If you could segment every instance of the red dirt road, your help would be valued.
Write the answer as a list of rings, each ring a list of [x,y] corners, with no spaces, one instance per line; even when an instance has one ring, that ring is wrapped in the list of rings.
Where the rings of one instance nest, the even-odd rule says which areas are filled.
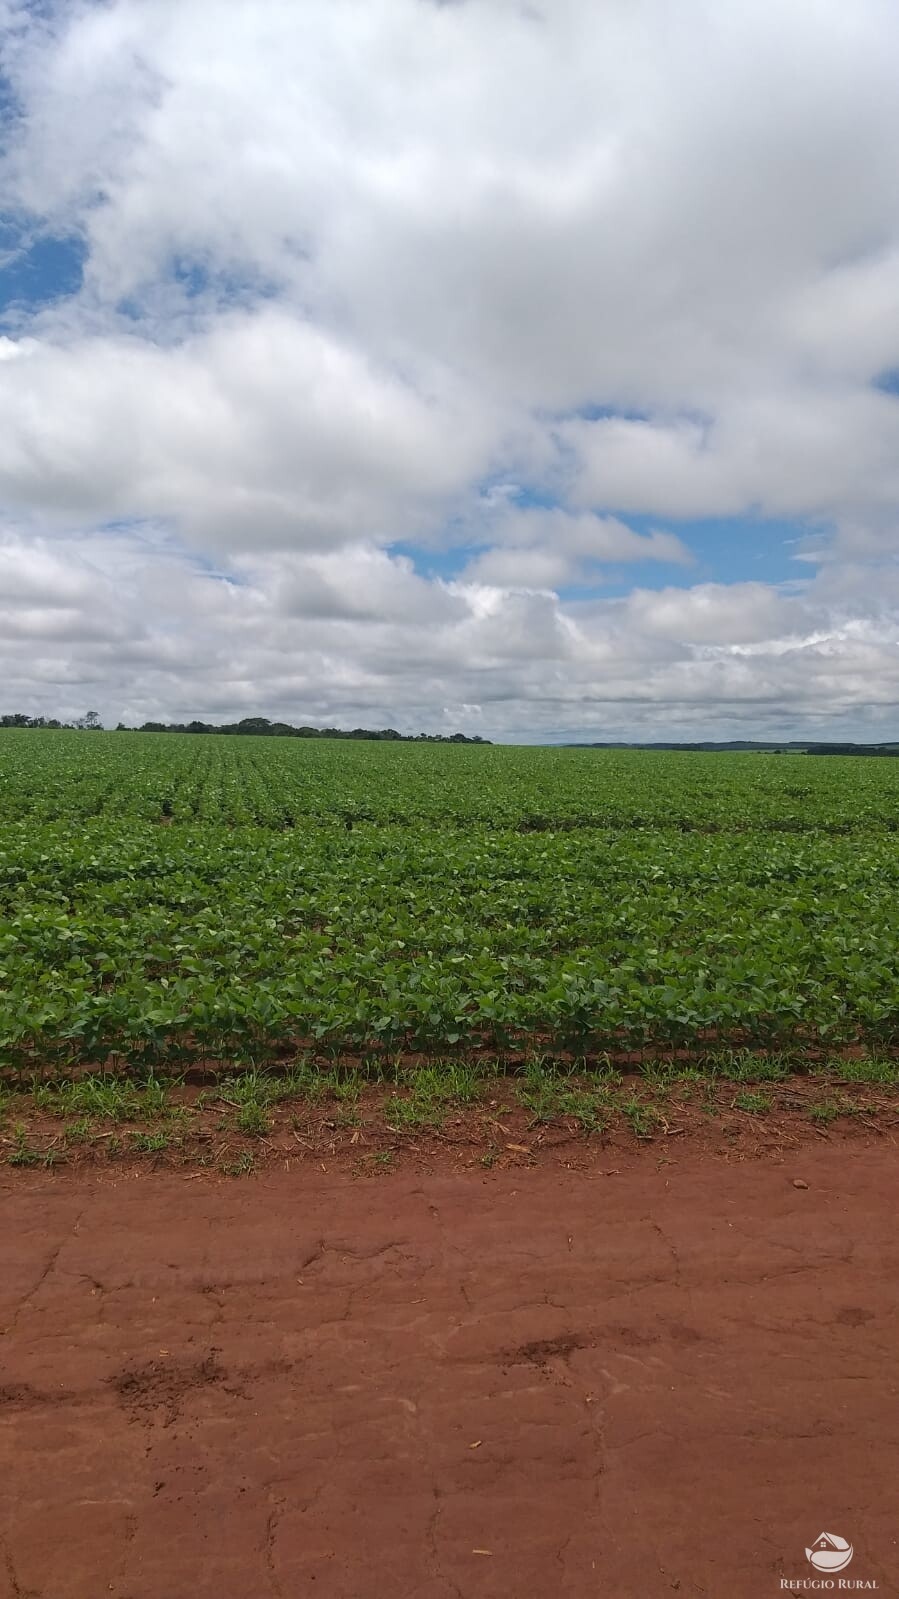
[[[690,1154],[660,1168],[652,1151],[638,1151],[613,1175],[544,1169],[440,1176],[407,1171],[366,1179],[295,1169],[229,1182],[159,1173],[128,1177],[25,1174],[2,1189],[0,1336],[0,1596],[21,1599],[558,1599],[771,1596],[816,1576],[803,1551],[824,1529],[852,1540],[856,1554],[842,1576],[899,1595],[897,1304],[896,1151],[890,1144],[827,1143],[778,1162],[727,1163]]]

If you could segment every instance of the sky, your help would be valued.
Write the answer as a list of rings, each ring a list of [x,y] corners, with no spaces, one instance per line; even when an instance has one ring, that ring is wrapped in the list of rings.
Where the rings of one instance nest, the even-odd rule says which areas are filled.
[[[305,723],[477,734],[497,740],[899,737],[899,8],[886,0],[253,0],[0,0],[0,709],[70,718],[95,708],[108,723],[263,716]]]

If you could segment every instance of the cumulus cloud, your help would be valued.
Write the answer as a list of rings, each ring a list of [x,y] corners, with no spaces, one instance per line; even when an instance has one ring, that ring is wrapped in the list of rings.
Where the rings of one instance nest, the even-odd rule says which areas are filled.
[[[751,736],[753,731],[787,736],[825,727],[882,736],[899,691],[899,655],[891,622],[876,614],[860,615],[857,600],[839,616],[812,592],[778,596],[765,585],[697,585],[690,589],[636,590],[624,599],[561,602],[555,594],[465,581],[424,581],[405,558],[359,546],[332,555],[278,551],[211,569],[179,548],[162,531],[149,528],[43,542],[9,531],[0,545],[0,668],[10,701],[39,713],[75,716],[91,706],[110,719],[237,717],[259,711],[297,721],[453,731],[461,724],[490,738],[556,737],[598,728],[605,736]]]
[[[492,736],[668,729],[837,725],[895,714],[899,625],[899,397],[884,376],[899,369],[899,20],[886,0],[663,4],[663,0],[432,3],[428,0],[190,0],[50,0],[40,7],[0,0],[0,61],[7,85],[0,173],[14,234],[0,267],[45,238],[77,246],[84,277],[77,293],[11,296],[0,341],[0,609],[6,690],[26,708],[78,712],[89,688],[110,715],[276,713],[430,726],[462,707]],[[752,573],[752,517],[793,521],[796,580]],[[733,518],[743,542],[736,555],[720,532],[718,567],[693,549],[695,518]]]
[[[167,517],[208,544],[329,545],[363,537],[391,540],[430,524],[446,500],[459,493],[489,461],[496,434],[483,414],[475,425],[454,397],[444,393],[441,404],[386,370],[374,370],[362,351],[276,308],[264,307],[253,313],[223,315],[210,329],[166,349],[136,336],[96,336],[63,345],[30,337],[21,341],[0,365],[0,480],[9,504],[62,517]]]

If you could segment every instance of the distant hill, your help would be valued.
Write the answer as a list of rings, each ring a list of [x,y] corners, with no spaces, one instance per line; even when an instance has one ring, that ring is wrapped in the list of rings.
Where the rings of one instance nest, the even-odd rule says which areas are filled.
[[[569,748],[620,749],[722,753],[735,752],[784,753],[823,755],[899,756],[899,742],[875,744],[841,743],[817,743],[802,741],[707,741],[685,742],[661,741],[638,743],[592,741],[588,743],[567,743],[561,747]]]

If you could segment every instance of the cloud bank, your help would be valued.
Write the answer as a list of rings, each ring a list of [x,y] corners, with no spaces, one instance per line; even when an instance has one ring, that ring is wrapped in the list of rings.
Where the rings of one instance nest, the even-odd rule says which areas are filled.
[[[492,737],[899,736],[899,18],[888,0],[664,4],[662,0],[453,0],[229,0],[67,0],[39,6],[0,0],[0,182],[7,202],[0,227],[0,663],[10,708],[72,716],[95,704],[108,718],[276,715],[292,720],[465,729]]]

